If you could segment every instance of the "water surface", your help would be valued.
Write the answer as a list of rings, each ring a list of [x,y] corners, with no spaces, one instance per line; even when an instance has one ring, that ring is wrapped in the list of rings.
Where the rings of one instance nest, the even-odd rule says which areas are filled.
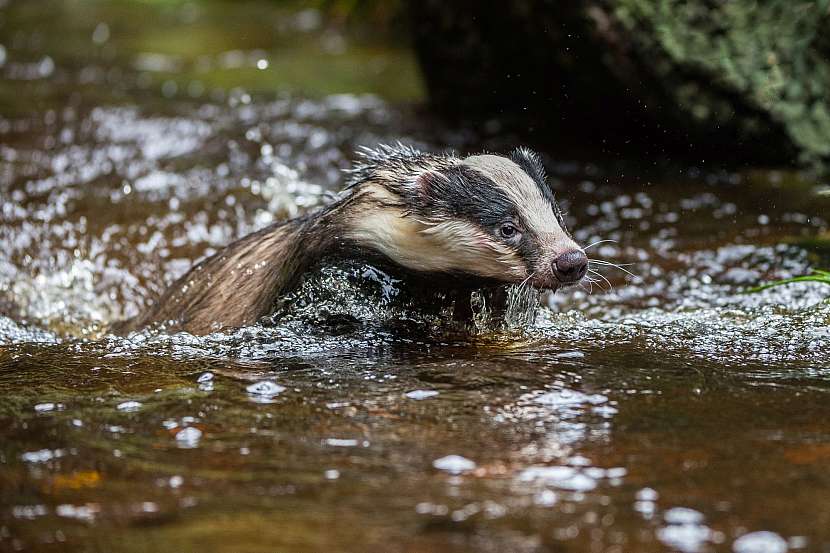
[[[828,202],[819,180],[789,171],[710,169],[706,163],[680,168],[600,159],[564,160],[553,150],[542,150],[576,239],[587,246],[592,256],[624,265],[634,276],[603,266],[597,284],[544,296],[531,324],[464,337],[433,326],[423,333],[402,332],[400,322],[419,315],[402,311],[382,274],[324,274],[319,285],[335,290],[274,325],[203,337],[138,334],[123,339],[106,334],[108,323],[138,312],[198,258],[251,231],[323,204],[339,186],[357,145],[399,140],[429,150],[503,149],[515,139],[446,128],[403,102],[420,97],[410,54],[331,27],[319,13],[247,2],[234,16],[217,3],[48,3],[50,11],[26,2],[0,3],[0,428],[0,551],[598,551],[830,551],[830,306],[820,285],[788,286],[748,296],[747,286],[828,265]],[[173,31],[184,21],[196,39],[185,41]],[[329,324],[340,313],[350,325]]]

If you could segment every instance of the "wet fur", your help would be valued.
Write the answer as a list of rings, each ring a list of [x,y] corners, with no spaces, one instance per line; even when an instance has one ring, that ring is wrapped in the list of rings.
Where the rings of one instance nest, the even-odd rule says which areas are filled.
[[[304,217],[270,226],[236,241],[195,266],[173,284],[157,302],[138,317],[112,326],[115,333],[124,333],[150,326],[201,334],[248,325],[271,313],[279,297],[294,288],[305,271],[333,251],[375,252],[410,271],[427,274],[459,275],[471,281],[518,282],[533,275],[532,265],[564,240],[567,247],[575,247],[566,232],[538,158],[527,150],[515,150],[511,160],[491,155],[474,156],[465,160],[449,155],[432,155],[399,145],[362,150],[360,162],[351,170],[346,189],[334,204]],[[518,248],[496,238],[492,229],[504,220],[505,214],[539,228],[539,232],[529,232]]]
[[[294,287],[304,271],[330,248],[334,240],[333,229],[326,229],[328,219],[337,212],[337,208],[331,208],[312,216],[272,225],[234,242],[196,265],[171,285],[162,297],[140,316],[113,326],[113,331],[121,334],[153,325],[159,326],[169,331],[183,330],[198,335],[251,324],[270,312],[281,293]]]

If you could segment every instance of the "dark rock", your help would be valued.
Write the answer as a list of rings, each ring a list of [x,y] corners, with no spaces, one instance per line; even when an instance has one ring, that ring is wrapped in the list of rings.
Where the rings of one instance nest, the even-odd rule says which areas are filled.
[[[617,153],[633,148],[639,155],[687,154],[707,161],[824,164],[830,162],[830,36],[825,31],[830,23],[830,0],[794,3],[784,0],[768,1],[597,0],[571,1],[519,0],[497,4],[473,1],[412,0],[409,4],[414,40],[433,107],[448,117],[480,122],[486,131],[520,130],[537,140],[568,145],[575,142]]]

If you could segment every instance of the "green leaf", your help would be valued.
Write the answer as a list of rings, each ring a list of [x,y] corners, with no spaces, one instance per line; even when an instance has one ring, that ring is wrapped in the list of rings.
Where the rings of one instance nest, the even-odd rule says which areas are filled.
[[[771,288],[787,284],[802,282],[817,282],[830,285],[830,271],[814,269],[810,274],[771,282],[755,287],[749,289],[744,293],[756,293]]]

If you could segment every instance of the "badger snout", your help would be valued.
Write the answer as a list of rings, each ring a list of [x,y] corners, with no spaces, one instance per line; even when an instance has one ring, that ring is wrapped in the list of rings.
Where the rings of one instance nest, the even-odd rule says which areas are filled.
[[[557,280],[562,284],[574,284],[580,281],[587,273],[588,261],[586,254],[581,250],[570,250],[560,255],[553,261],[552,266],[553,273]]]

